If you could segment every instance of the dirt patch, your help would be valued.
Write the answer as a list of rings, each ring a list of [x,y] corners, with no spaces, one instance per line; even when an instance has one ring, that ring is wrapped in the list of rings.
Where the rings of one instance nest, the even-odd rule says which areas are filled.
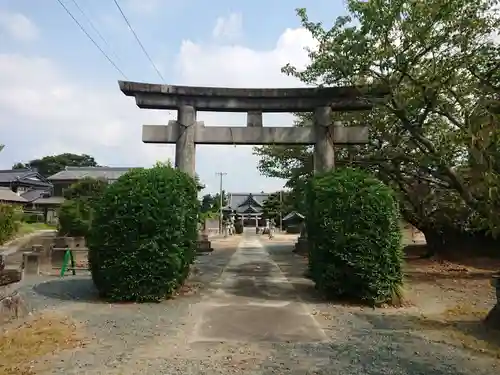
[[[458,305],[462,304],[482,310],[492,308],[495,300],[494,290],[490,284],[492,277],[496,271],[500,269],[500,259],[482,258],[452,261],[436,259],[420,259],[407,257],[405,264],[405,270],[406,280],[412,300],[418,305],[428,305],[432,300],[442,306],[441,310],[453,309]]]
[[[493,275],[500,270],[500,259],[481,257],[474,257],[447,259],[425,259],[421,257],[426,253],[425,238],[417,231],[408,228],[403,231],[403,242],[406,246],[404,267],[405,277],[405,299],[407,303],[401,308],[391,308],[372,310],[370,314],[380,316],[391,326],[399,326],[424,336],[431,341],[442,342],[485,354],[500,359],[500,331],[493,330],[484,324],[484,319],[496,302],[495,292],[490,283]],[[325,317],[334,315],[329,309],[319,308],[318,314]],[[363,311],[363,308],[350,305],[343,307],[352,312]],[[343,305],[334,303],[336,309]],[[303,268],[307,267],[304,261]]]
[[[494,288],[490,284],[493,274],[500,269],[500,260],[488,258],[473,258],[448,260],[436,259],[420,259],[408,251],[405,267],[408,295],[417,308],[420,315],[410,317],[410,321],[427,338],[431,340],[461,347],[500,359],[500,331],[493,330],[484,324],[484,319],[496,303]]]
[[[489,329],[483,322],[489,310],[474,306],[462,305],[458,305],[453,308],[446,309],[442,314],[430,315],[423,314],[417,317],[413,317],[409,320],[418,328],[419,333],[434,341],[442,342],[460,347],[491,356],[500,359],[500,331]]]
[[[55,353],[59,351],[78,347],[82,345],[82,337],[79,326],[66,317],[55,313],[46,313],[37,315],[22,323],[14,324],[4,328],[0,333],[0,351],[2,360],[0,364],[0,375],[27,375],[35,374],[34,366],[36,361],[47,355]]]

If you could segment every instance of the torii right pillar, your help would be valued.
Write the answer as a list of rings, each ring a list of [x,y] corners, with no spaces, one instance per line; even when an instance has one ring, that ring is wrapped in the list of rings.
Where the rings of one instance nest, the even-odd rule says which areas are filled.
[[[316,142],[314,146],[314,172],[325,172],[334,169],[335,165],[334,144],[335,133],[331,120],[332,110],[330,106],[325,106],[316,108],[314,115],[314,123],[313,123],[315,134]]]
[[[368,128],[364,127],[355,129],[344,128],[340,123],[331,124],[332,110],[330,106],[324,106],[316,108],[314,115],[314,129],[316,142],[314,145],[314,152],[313,157],[315,174],[335,169],[335,140],[341,138],[339,133],[343,131],[360,131],[365,134],[358,134],[352,138],[356,139],[358,144],[368,143]],[[305,222],[301,230],[298,240],[295,246],[294,252],[303,255],[308,254],[309,246]],[[349,142],[352,144],[355,142]]]

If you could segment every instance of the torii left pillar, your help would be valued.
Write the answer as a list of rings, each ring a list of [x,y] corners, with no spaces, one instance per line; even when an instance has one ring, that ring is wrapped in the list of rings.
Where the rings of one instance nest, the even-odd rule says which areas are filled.
[[[196,145],[195,141],[196,123],[196,110],[193,106],[183,105],[178,108],[177,120],[175,125],[177,134],[175,152],[175,167],[194,178],[195,176],[195,165]],[[199,233],[197,244],[197,253],[203,253],[212,252],[213,250],[204,223],[202,233]]]
[[[196,129],[196,110],[193,106],[183,105],[178,108],[178,117],[176,123],[176,128],[177,138],[175,150],[175,167],[185,172],[194,178],[195,176],[195,165],[196,145],[195,141]]]

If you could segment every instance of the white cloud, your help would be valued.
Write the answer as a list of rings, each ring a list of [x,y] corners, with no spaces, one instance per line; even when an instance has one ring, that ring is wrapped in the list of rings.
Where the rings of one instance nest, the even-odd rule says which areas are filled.
[[[227,17],[219,17],[216,21],[212,34],[215,39],[228,41],[237,39],[241,36],[242,32],[242,17],[241,13],[232,13]]]
[[[213,86],[256,87],[291,87],[300,85],[300,82],[281,73],[281,68],[288,62],[300,67],[307,64],[309,58],[304,48],[313,45],[313,40],[310,34],[304,29],[286,29],[279,38],[274,49],[265,51],[255,50],[242,46],[200,45],[188,40],[182,43],[178,59],[179,82],[188,85]]]
[[[0,30],[7,34],[11,37],[18,41],[32,41],[37,39],[39,35],[38,29],[32,21],[21,13],[12,13],[8,12],[0,11]]]
[[[7,145],[0,160],[1,167],[10,167],[15,161],[25,161],[36,157],[63,152],[87,153],[95,156],[99,163],[110,165],[152,165],[155,161],[173,158],[174,146],[149,145],[141,143],[141,124],[166,124],[172,117],[165,111],[139,110],[132,99],[124,96],[119,90],[116,82],[110,81],[104,85],[100,82],[75,82],[75,75],[65,74],[61,66],[49,59],[28,57],[15,54],[0,54],[0,143]],[[274,49],[265,51],[254,50],[241,46],[220,46],[197,44],[188,40],[183,42],[177,57],[176,69],[177,77],[175,84],[242,87],[288,87],[300,85],[297,81],[282,74],[280,69],[287,61],[299,66],[307,63],[308,59],[304,47],[313,43],[311,37],[304,29],[287,29],[279,38]],[[265,179],[256,170],[257,158],[252,155],[251,147],[215,146],[198,147],[196,159],[198,173],[211,192],[218,189],[217,171],[226,171],[225,186],[230,191],[271,191],[280,187],[282,182]],[[198,116],[207,126],[222,125],[245,126],[245,114],[222,114],[201,112]],[[292,125],[292,115],[278,114],[265,117],[265,125]]]

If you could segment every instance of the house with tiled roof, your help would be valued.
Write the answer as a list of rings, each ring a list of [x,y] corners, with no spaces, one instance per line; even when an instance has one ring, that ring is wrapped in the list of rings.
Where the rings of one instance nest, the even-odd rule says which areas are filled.
[[[13,204],[19,204],[24,205],[28,202],[24,198],[11,190],[10,188],[6,187],[0,187],[0,203]]]
[[[50,191],[52,188],[52,184],[44,177],[35,170],[31,169],[11,169],[7,170],[0,170],[0,187],[8,188],[16,194],[21,195],[28,191],[35,190]]]
[[[64,190],[74,183],[86,178],[103,179],[111,183],[117,180],[121,176],[134,168],[132,167],[66,167],[65,169],[47,178],[53,185],[53,197],[62,197]]]
[[[9,170],[0,170],[0,199],[1,203],[19,204],[23,205],[26,213],[31,211],[42,212],[45,214],[45,220],[47,220],[48,211],[54,205],[43,205],[40,198],[46,197],[50,197],[52,193],[53,185],[35,169],[11,169]]]

